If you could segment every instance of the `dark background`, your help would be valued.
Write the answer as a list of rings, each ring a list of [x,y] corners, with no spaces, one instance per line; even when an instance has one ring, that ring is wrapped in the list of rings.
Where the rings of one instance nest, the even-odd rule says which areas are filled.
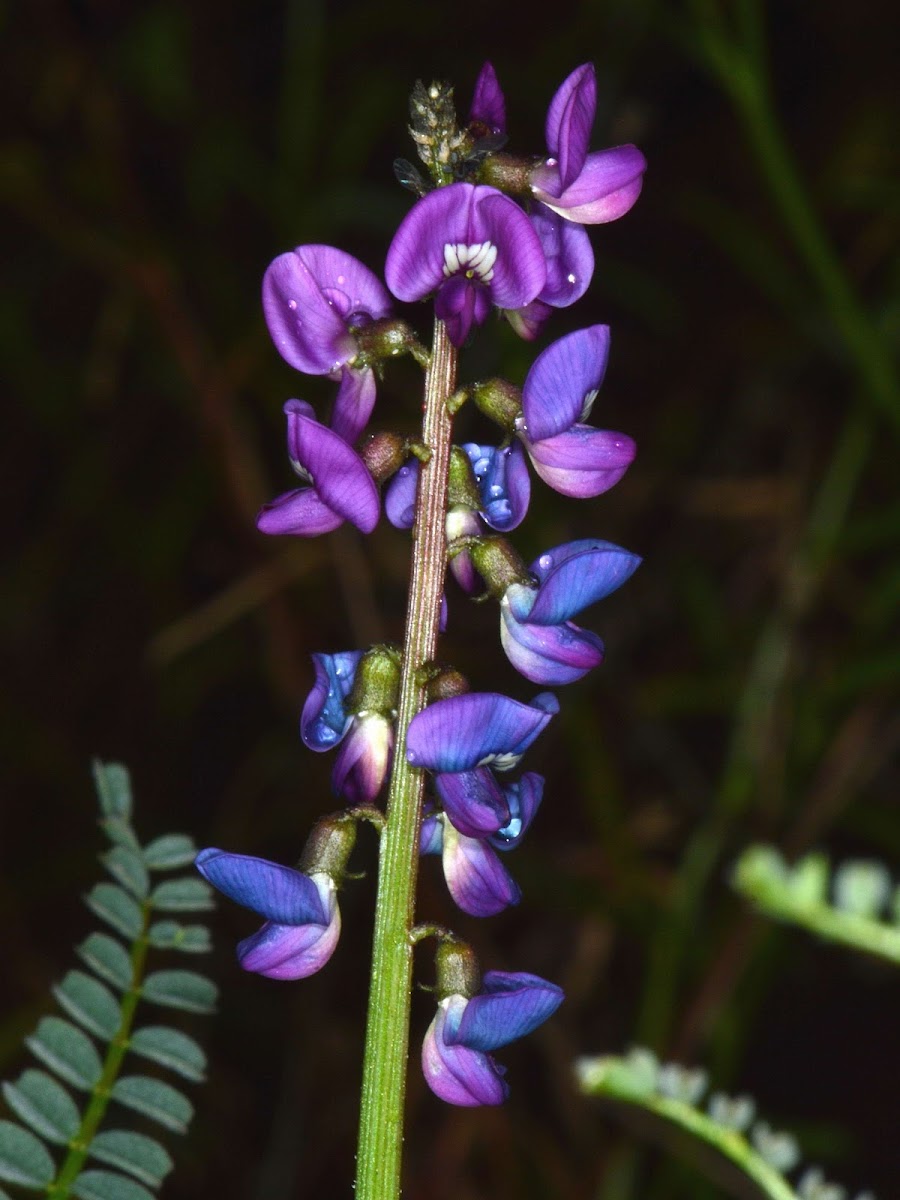
[[[132,767],[144,837],[182,828],[199,841],[292,862],[313,819],[330,808],[330,758],[307,753],[295,720],[312,679],[309,651],[346,649],[400,633],[408,540],[384,524],[367,540],[346,529],[313,543],[261,538],[252,524],[259,503],[291,486],[280,406],[292,394],[322,406],[332,385],[296,376],[271,347],[258,307],[259,278],[273,255],[302,241],[340,244],[380,271],[389,237],[411,200],[392,180],[391,159],[412,153],[404,131],[407,93],[416,77],[451,79],[464,113],[483,58],[494,61],[507,96],[512,151],[541,152],[544,110],[560,80],[582,60],[597,63],[600,97],[594,147],[635,140],[650,159],[643,197],[626,219],[593,232],[598,269],[587,299],[555,319],[542,341],[599,320],[613,325],[611,365],[592,419],[638,438],[639,459],[613,493],[579,505],[536,485],[531,516],[514,537],[525,556],[577,536],[608,537],[647,559],[628,587],[583,619],[608,641],[606,665],[562,694],[563,709],[527,762],[549,776],[537,829],[509,864],[526,893],[520,909],[483,924],[452,912],[434,859],[424,863],[421,915],[454,923],[492,968],[538,972],[565,985],[569,1001],[542,1032],[504,1053],[514,1093],[503,1110],[453,1111],[433,1099],[411,1067],[405,1196],[700,1200],[725,1194],[701,1164],[653,1148],[660,1131],[576,1096],[569,1066],[578,1053],[620,1053],[637,1040],[678,1061],[706,1064],[717,1087],[753,1093],[771,1124],[798,1132],[807,1158],[850,1187],[896,1196],[896,980],[885,967],[753,918],[728,887],[729,864],[752,840],[898,863],[897,784],[898,402],[888,377],[898,330],[898,212],[893,5],[663,3],[627,0],[549,6],[537,21],[510,5],[141,2],[10,5],[5,10],[2,340],[5,401],[2,776],[0,903],[4,971],[0,1075],[18,1070],[21,1043],[92,920],[74,900],[97,876],[90,756],[120,759]],[[213,1069],[166,1197],[272,1198],[350,1195],[373,886],[371,874],[342,895],[346,932],[328,970],[300,986],[278,985],[237,971],[231,947],[254,920],[226,903],[216,918],[220,1016],[206,1028]],[[755,11],[768,26],[753,69],[766,75],[789,163],[765,162],[732,94],[739,71],[712,68],[710,29],[753,49]],[[498,650],[496,615],[453,594],[445,652],[481,687],[531,695]],[[534,350],[492,325],[462,360],[463,378],[499,371],[520,383]],[[401,363],[381,390],[376,422],[410,429],[418,404],[416,368]],[[427,993],[414,1001],[414,1055],[434,1005]],[[375,843],[363,835],[355,863],[371,869]],[[812,206],[811,220],[789,187],[795,171]],[[425,307],[409,317],[428,332]]]

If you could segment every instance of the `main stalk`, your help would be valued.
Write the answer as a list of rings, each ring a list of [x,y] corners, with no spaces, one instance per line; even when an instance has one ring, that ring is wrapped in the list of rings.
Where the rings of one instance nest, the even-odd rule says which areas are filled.
[[[356,1200],[398,1200],[400,1184],[413,951],[410,934],[414,921],[424,774],[406,763],[406,736],[409,723],[423,705],[419,668],[436,656],[446,562],[446,514],[451,421],[446,402],[455,389],[457,354],[441,321],[435,320],[431,362],[426,375],[422,440],[431,455],[421,469],[417,497],[396,738],[385,825],[381,840],[357,1164]]]

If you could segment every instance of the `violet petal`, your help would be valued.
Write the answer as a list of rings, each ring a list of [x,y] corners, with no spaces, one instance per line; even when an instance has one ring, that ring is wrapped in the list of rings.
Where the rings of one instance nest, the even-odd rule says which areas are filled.
[[[233,901],[256,912],[272,921],[294,925],[314,923],[322,927],[328,923],[329,913],[320,896],[320,890],[309,876],[297,870],[253,856],[230,853],[214,847],[199,851],[194,863],[204,878]]]
[[[533,442],[551,437],[566,430],[583,419],[583,415],[592,402],[592,396],[601,386],[607,367],[610,337],[608,325],[597,324],[568,334],[554,342],[538,355],[527,374],[522,391],[522,403],[526,437]]]
[[[622,586],[641,563],[641,557],[609,542],[593,539],[580,539],[552,549],[535,560],[530,569],[541,581],[527,618],[530,623],[550,626],[569,619]],[[511,596],[510,604],[517,617],[521,611]]]
[[[452,898],[459,908],[470,915],[482,917],[493,916],[520,901],[521,891],[491,847],[481,839],[467,837],[457,832],[449,822],[444,820],[442,860],[445,879]]]
[[[554,95],[548,110],[545,126],[545,132],[548,150],[558,160],[561,185],[564,190],[579,174],[585,162],[596,109],[596,76],[593,64],[588,63],[576,68],[567,78]]]
[[[300,724],[301,737],[306,747],[319,752],[331,749],[344,737],[350,718],[345,709],[344,703],[352,689],[358,664],[363,655],[362,650],[332,654],[312,653],[315,673],[315,682],[304,704]]]
[[[598,635],[567,622],[554,625],[537,625],[516,620],[510,611],[506,596],[501,602],[501,644],[510,662],[524,676],[532,682],[549,686],[558,686],[577,681],[603,660],[603,644]]]
[[[430,1089],[443,1101],[459,1106],[470,1107],[501,1104],[506,1098],[509,1089],[502,1076],[502,1071],[489,1055],[460,1046],[451,1046],[446,1043],[444,1033],[449,1008],[458,1020],[458,1009],[468,1003],[464,997],[456,995],[444,998],[424,1038],[421,1061],[424,1077]]]
[[[636,445],[628,435],[593,428],[587,425],[576,423],[566,430],[551,437],[534,442],[526,441],[526,449],[536,472],[546,484],[561,494],[580,499],[598,496],[613,487],[622,477],[633,460],[636,452]]]
[[[469,693],[437,701],[415,716],[410,724],[407,737],[407,759],[412,765],[440,772],[464,771],[492,763],[499,769],[511,767],[532,743],[558,708],[554,697],[537,697],[532,704],[524,704],[498,693]]]
[[[510,822],[511,816],[510,809],[504,793],[489,768],[481,767],[472,770],[452,773],[440,773],[435,776],[435,789],[450,822],[459,833],[476,838],[496,833]]]
[[[480,71],[475,87],[468,123],[479,122],[487,126],[495,133],[506,133],[505,99],[492,64],[486,61]]]
[[[485,1052],[495,1050],[530,1033],[552,1015],[563,1001],[564,994],[561,988],[537,976],[525,972],[512,973],[493,971],[485,973],[482,984],[483,991],[471,999],[461,1015],[452,1038],[446,1034],[444,1040]]]

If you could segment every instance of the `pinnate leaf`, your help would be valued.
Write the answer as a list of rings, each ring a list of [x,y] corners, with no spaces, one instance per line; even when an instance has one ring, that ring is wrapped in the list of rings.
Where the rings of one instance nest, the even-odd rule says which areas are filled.
[[[145,899],[149,892],[149,874],[140,853],[118,844],[100,858],[103,864],[116,881],[139,900]]]
[[[218,988],[213,982],[194,972],[181,970],[166,970],[152,973],[147,976],[142,988],[142,997],[159,1004],[199,1013],[208,1013],[214,1011],[218,995]]]
[[[92,934],[78,947],[77,952],[83,961],[98,975],[122,991],[126,990],[131,986],[133,973],[130,956],[120,942],[106,934],[97,932]]]
[[[102,1070],[102,1064],[93,1042],[80,1030],[64,1019],[52,1015],[41,1019],[35,1033],[26,1039],[26,1044],[35,1056],[64,1080],[79,1089],[88,1090],[99,1080]]]
[[[90,1153],[93,1158],[126,1171],[140,1181],[153,1188],[157,1187],[171,1170],[173,1165],[170,1155],[157,1141],[142,1134],[126,1131],[113,1131],[100,1132],[91,1143]]]
[[[169,834],[157,838],[144,847],[143,852],[144,862],[149,869],[158,871],[176,869],[192,864],[197,852],[194,842],[190,837],[180,834]]]
[[[67,973],[61,984],[54,987],[53,992],[61,1006],[69,1015],[91,1033],[107,1041],[115,1035],[121,1023],[121,1009],[115,998],[106,986],[83,972],[74,970]]]
[[[49,1141],[64,1145],[77,1133],[81,1119],[79,1109],[67,1091],[45,1072],[33,1069],[25,1069],[15,1084],[5,1082],[2,1088],[5,1099],[17,1116],[37,1133]]]
[[[117,1173],[103,1170],[85,1170],[78,1176],[71,1189],[72,1194],[82,1200],[154,1200],[152,1194],[144,1187],[130,1179]]]
[[[86,897],[86,902],[91,910],[129,940],[134,940],[141,934],[144,922],[141,909],[137,902],[120,887],[109,883],[97,883]]]
[[[151,945],[160,949],[170,949],[188,953],[207,953],[212,949],[209,931],[205,925],[185,925],[172,921],[160,921],[152,924],[148,932],[148,939]]]
[[[153,891],[151,898],[155,910],[173,912],[188,911],[206,911],[214,909],[213,890],[203,879],[188,877],[181,877],[176,879],[163,881]]]
[[[42,1190],[53,1178],[56,1171],[55,1165],[45,1146],[35,1135],[15,1124],[4,1120],[0,1122],[0,1179],[34,1190]]]
[[[193,1108],[190,1102],[183,1094],[164,1082],[145,1076],[122,1076],[112,1087],[112,1098],[122,1104],[155,1120],[164,1126],[178,1133],[184,1133],[193,1115]]]
[[[130,1049],[135,1053],[167,1067],[190,1080],[200,1082],[205,1078],[206,1054],[194,1040],[182,1032],[163,1026],[146,1026],[135,1031],[130,1042]]]
[[[132,808],[132,796],[129,772],[124,765],[117,763],[104,763],[99,760],[93,760],[93,773],[101,811],[105,817],[118,818],[127,822],[131,820]]]

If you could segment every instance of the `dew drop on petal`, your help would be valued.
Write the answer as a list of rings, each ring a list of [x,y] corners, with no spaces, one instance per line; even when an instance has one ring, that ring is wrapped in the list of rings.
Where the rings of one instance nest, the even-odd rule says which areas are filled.
[[[288,306],[290,310],[294,311],[298,308],[297,302],[294,298],[288,301]]]
[[[570,284],[575,284],[577,276],[573,273],[569,273],[566,278]]]
[[[545,571],[550,569],[553,564],[553,559],[551,554],[542,554],[538,560],[538,564],[541,569]]]

